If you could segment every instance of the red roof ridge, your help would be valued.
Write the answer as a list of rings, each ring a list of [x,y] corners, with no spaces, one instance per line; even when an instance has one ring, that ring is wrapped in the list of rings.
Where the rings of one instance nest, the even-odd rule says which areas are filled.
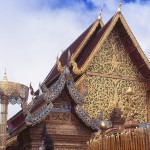
[[[96,30],[97,28],[101,29],[104,25],[101,19],[96,19],[96,21],[86,30],[65,50],[60,57],[59,60],[61,62],[62,66],[65,66],[67,63],[67,55],[69,49],[71,54],[75,59],[78,55],[79,55],[82,50],[89,40]],[[48,75],[44,81],[45,83],[49,85],[51,81],[55,79],[59,75],[59,71],[57,69],[57,63],[53,68],[53,69]]]
[[[79,69],[78,67],[78,63],[76,63],[74,58],[72,56],[71,60],[71,63],[73,67],[73,71],[74,73],[79,75],[84,73],[86,70],[93,57],[93,52],[94,54],[98,51],[95,52],[95,50],[105,35],[105,34],[110,26],[112,26],[112,20],[116,18],[115,17],[116,15],[110,19],[107,23],[107,24],[104,25],[99,32],[96,33],[98,34],[97,37],[98,37],[97,40],[96,47],[94,44],[93,46],[90,52],[90,53],[84,62],[81,63],[83,63],[81,67]]]
[[[90,30],[89,31],[87,35],[86,37],[85,35],[85,37],[81,43],[78,48],[75,52],[75,54],[74,52],[72,56],[75,60],[76,58],[79,54],[85,45],[91,37],[95,31],[99,24],[101,29],[103,26],[103,24],[101,24],[102,21],[98,19],[94,22],[94,23]]]

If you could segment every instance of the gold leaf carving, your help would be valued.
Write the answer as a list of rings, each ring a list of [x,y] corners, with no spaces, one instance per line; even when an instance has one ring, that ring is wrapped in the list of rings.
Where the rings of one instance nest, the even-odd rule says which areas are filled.
[[[87,73],[86,78],[80,81],[83,83],[83,88],[87,89],[87,94],[85,98],[84,107],[87,112],[91,118],[96,118],[102,111],[105,119],[110,119],[110,114],[118,101],[120,107],[124,110],[124,115],[128,113],[136,113],[135,120],[139,122],[143,122],[147,121],[147,117],[146,94],[146,85],[144,81],[142,81],[143,77],[142,76],[132,62],[121,41],[117,33],[114,29],[107,39],[94,57],[92,61],[87,70],[88,72],[98,73],[91,75]],[[126,93],[128,87],[131,87],[133,91],[133,95],[129,97]],[[130,105],[128,104],[130,100]],[[79,86],[79,81],[78,84]]]

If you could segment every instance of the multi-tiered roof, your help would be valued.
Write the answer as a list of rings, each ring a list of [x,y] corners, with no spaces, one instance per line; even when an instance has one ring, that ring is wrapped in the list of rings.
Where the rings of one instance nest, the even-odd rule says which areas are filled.
[[[96,54],[98,50],[98,48],[102,46],[102,45],[110,34],[111,31],[115,28],[118,33],[121,40],[124,46],[126,51],[136,67],[143,77],[143,81],[144,80],[148,82],[150,79],[150,64],[148,60],[142,50],[131,31],[124,18],[121,12],[119,11],[104,25],[101,19],[99,18],[91,25],[62,53],[59,59],[56,64],[50,72],[46,78],[43,83],[46,87],[47,89],[51,88],[52,85],[59,80],[61,75],[66,73],[64,68],[68,67],[70,71],[69,72],[69,76],[70,74],[73,78],[72,83],[79,79],[82,74],[86,73],[86,69],[87,69],[90,63]],[[17,134],[18,134],[17,129],[20,133],[20,131],[24,130],[27,126],[25,122],[25,116],[24,116],[22,111],[18,113],[9,120],[8,123],[10,130],[13,136]],[[88,120],[89,118],[86,119],[81,115],[77,112],[79,111],[76,112],[79,118],[90,127],[94,129],[96,128],[96,125],[93,126],[91,122]],[[32,113],[38,109],[40,109],[41,103],[44,103],[44,99],[41,99],[41,101],[35,105],[33,109],[32,108]],[[67,81],[71,79],[66,76],[65,79],[67,85]],[[68,51],[70,51],[70,57],[68,60]],[[74,97],[72,96],[70,92],[69,92],[72,97],[72,101]],[[77,109],[81,111],[82,111],[82,108]],[[77,103],[75,100],[73,103]],[[80,105],[76,104],[78,108],[78,106]],[[36,124],[35,122],[34,125]]]

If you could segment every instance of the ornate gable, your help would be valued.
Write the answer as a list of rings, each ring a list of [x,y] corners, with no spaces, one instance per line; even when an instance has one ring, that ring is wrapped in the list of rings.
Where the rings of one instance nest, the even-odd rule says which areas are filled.
[[[117,31],[118,30],[113,30],[110,34],[107,39],[104,43],[99,49],[89,66],[87,70],[87,72],[98,72],[105,75],[111,75],[128,77],[144,79],[143,78],[141,74],[133,63],[131,59],[126,51]]]
[[[147,91],[146,80],[145,82],[144,78],[138,68],[135,64],[130,56],[131,53],[128,52],[127,48],[124,44],[120,35],[120,30],[117,25],[113,29],[108,36],[103,43],[103,44],[97,47],[97,51],[91,61],[86,70],[85,75],[76,83],[79,88],[82,83],[84,87],[83,89],[86,89],[86,98],[84,102],[84,108],[91,118],[95,118],[102,112],[104,116],[104,119],[110,119],[110,115],[113,109],[118,102],[123,111],[125,116],[135,114],[135,119],[139,122],[147,122],[147,103],[146,105],[147,97],[146,95]],[[126,91],[127,91],[130,86],[133,90],[133,94],[129,96]],[[130,37],[128,37],[130,41]]]
[[[86,51],[83,54],[80,59],[80,62],[75,61],[74,58],[74,54],[72,57],[71,63],[73,67],[73,72],[76,74],[80,75],[84,73],[87,69],[93,59],[97,53],[97,52],[99,49],[104,43],[110,34],[114,29],[118,30],[118,32],[121,42],[122,40],[123,45],[132,61],[137,68],[138,70],[146,80],[150,79],[150,65],[149,61],[146,57],[135,38],[125,20],[123,16],[119,11],[118,13],[113,16],[107,24],[105,24],[101,30],[97,32],[94,38],[94,39],[89,47],[86,47]]]

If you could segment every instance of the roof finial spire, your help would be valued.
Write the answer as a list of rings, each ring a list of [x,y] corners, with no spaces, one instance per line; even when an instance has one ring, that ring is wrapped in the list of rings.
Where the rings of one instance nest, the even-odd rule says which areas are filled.
[[[102,20],[103,7],[103,6],[102,4],[99,15],[98,16],[98,20]]]
[[[121,12],[122,0],[120,0],[120,4],[119,4],[117,12]]]
[[[8,81],[6,72],[6,68],[5,67],[4,78],[3,76],[3,81]]]
[[[70,66],[71,55],[70,48],[68,51],[68,57],[67,62],[68,60],[67,64],[68,62],[68,66]]]

